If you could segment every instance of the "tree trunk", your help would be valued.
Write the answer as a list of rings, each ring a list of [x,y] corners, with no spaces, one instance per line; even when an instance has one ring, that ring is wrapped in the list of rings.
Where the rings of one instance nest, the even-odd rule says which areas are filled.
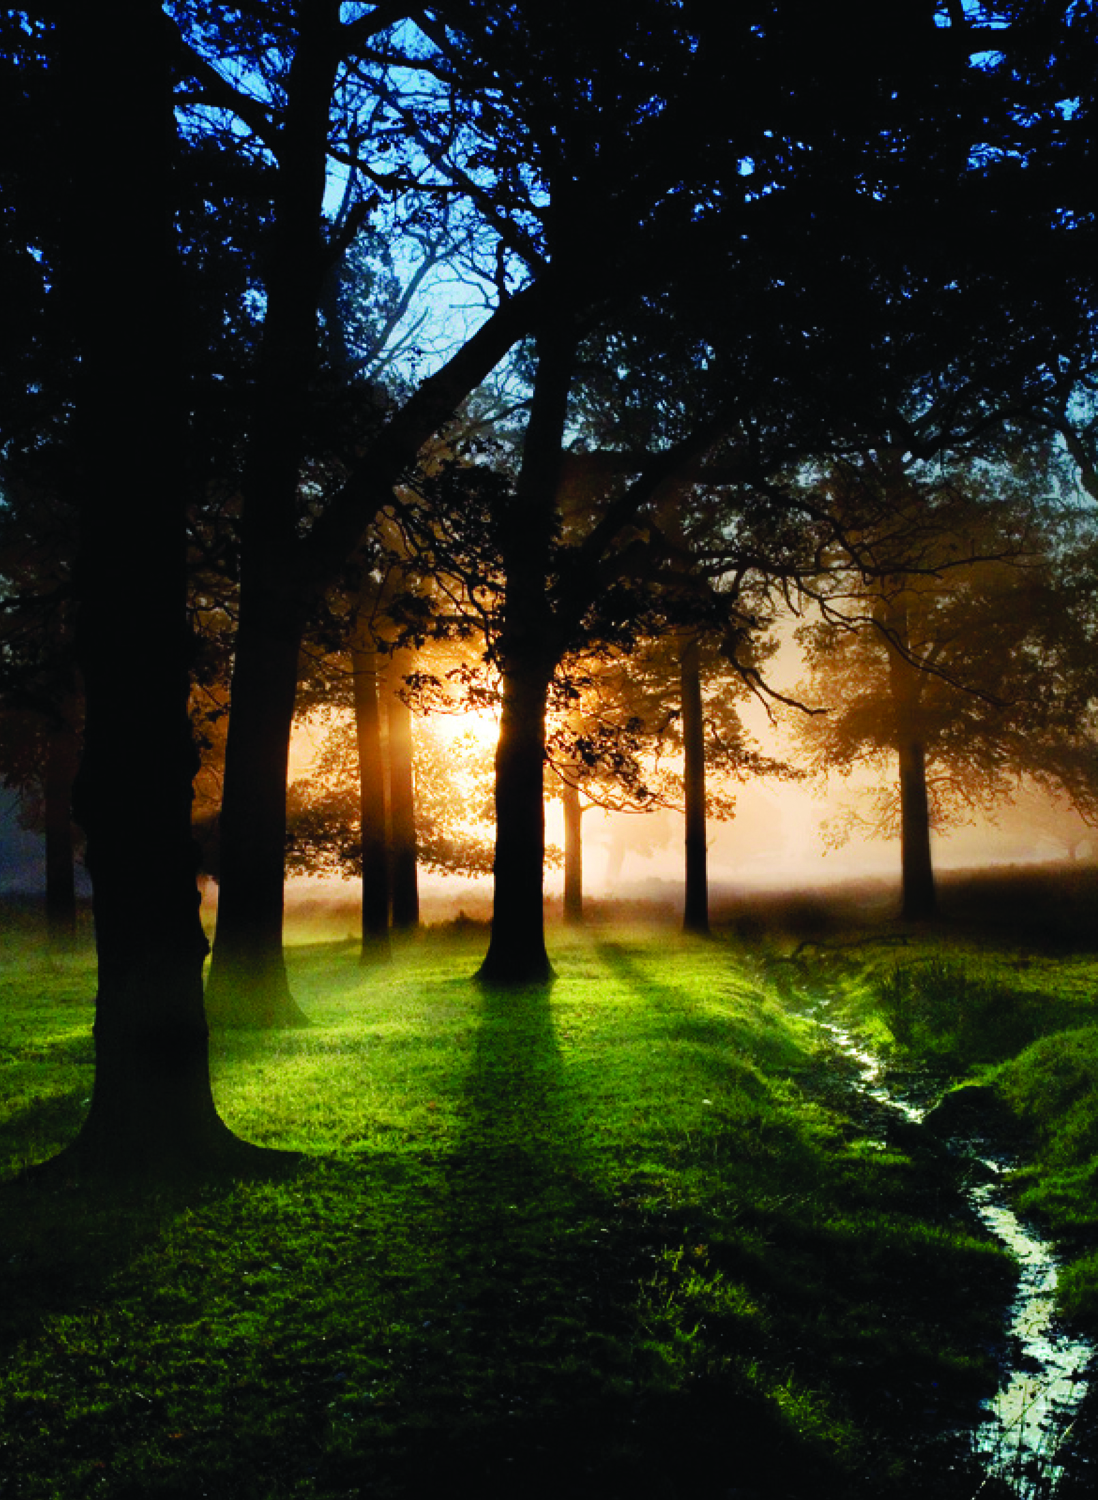
[[[500,730],[495,760],[496,841],[495,846],[492,938],[478,977],[486,982],[504,984],[545,983],[552,977],[544,936],[543,881],[545,834],[543,787],[547,682],[542,670],[516,666],[503,679]]]
[[[304,1020],[290,996],[282,958],[275,954],[275,932],[281,949],[284,847],[276,848],[256,819],[284,818],[285,786],[277,793],[284,811],[277,813],[273,783],[261,799],[250,796],[248,756],[255,748],[286,764],[291,721],[286,711],[290,630],[298,632],[312,602],[337,580],[340,568],[358,545],[372,517],[391,496],[391,488],[422,446],[527,330],[545,299],[540,285],[509,298],[438,372],[424,380],[365,453],[303,539],[297,533],[296,492],[302,440],[300,422],[316,361],[316,327],[325,274],[325,256],[319,233],[325,183],[328,111],[340,40],[338,0],[298,6],[299,34],[277,167],[276,231],[271,235],[265,324],[249,472],[244,488],[240,622],[261,643],[265,594],[270,594],[275,672],[265,663],[262,647],[237,654],[233,670],[231,723],[250,711],[273,677],[280,711],[254,709],[264,724],[241,729],[236,738],[242,753],[226,757],[222,837],[240,851],[229,850],[220,888],[219,911],[226,901],[234,915],[224,926],[219,915],[211,982],[218,1013],[268,1026]],[[260,842],[268,852],[256,892],[237,889],[257,865],[248,848]],[[259,985],[249,979],[249,948],[263,971]],[[241,925],[254,919],[251,935]]]
[[[901,916],[909,920],[927,920],[936,913],[936,893],[931,850],[929,804],[923,739],[919,732],[919,705],[922,683],[920,670],[906,657],[912,645],[912,623],[903,591],[884,601],[884,617],[889,658],[889,680],[899,768],[901,815]]]
[[[496,830],[492,936],[478,977],[494,984],[546,983],[552,976],[544,936],[543,884],[545,839],[543,786],[548,688],[563,648],[547,595],[550,544],[556,523],[562,444],[575,351],[574,335],[559,321],[538,337],[538,361],[516,493],[501,524],[506,593],[503,624],[497,649],[502,681],[501,721],[495,761]]]
[[[566,925],[581,925],[583,921],[583,896],[582,807],[578,785],[566,779],[562,782],[565,846],[563,916]]]
[[[929,807],[924,748],[918,740],[908,737],[898,746],[901,807],[902,916],[909,920],[927,920],[934,916],[936,909],[936,891],[931,849]]]
[[[299,637],[273,599],[261,613],[261,601],[253,594],[250,613],[242,613],[237,638],[220,829],[219,894],[214,948],[207,988],[207,1010],[212,1021],[226,1025],[289,1026],[307,1023],[290,992],[283,951],[284,881],[288,753],[298,674]]]
[[[412,717],[408,706],[396,691],[390,690],[387,702],[389,757],[392,864],[392,922],[397,931],[412,931],[418,927],[420,918],[414,788]]]
[[[48,730],[47,757],[44,782],[47,935],[51,945],[62,948],[72,946],[76,933],[75,851],[72,818],[73,785],[79,762],[79,745],[76,730],[66,717]]]
[[[692,633],[683,642],[681,658],[681,692],[684,753],[685,839],[685,886],[683,932],[704,936],[710,933],[709,915],[705,797],[705,758],[703,710],[700,669],[700,650],[697,635]]]
[[[218,916],[208,994],[210,1016],[225,1024],[272,1026],[301,1024],[305,1021],[290,992],[282,949],[287,766],[300,647],[309,601],[292,584],[297,528],[299,474],[305,445],[304,420],[318,358],[317,319],[325,266],[320,230],[326,175],[329,112],[340,47],[338,0],[318,0],[297,8],[297,41],[288,77],[285,122],[280,133],[272,230],[266,268],[266,313],[256,381],[256,403],[243,488],[240,602],[223,791]]]
[[[362,643],[351,647],[353,696],[359,767],[361,851],[362,857],[361,908],[361,963],[387,961],[390,956],[389,931],[389,889],[384,780],[377,678],[377,653]]]
[[[130,2],[66,7],[58,23],[72,146],[71,239],[62,267],[76,293],[81,361],[76,417],[80,526],[77,578],[77,653],[85,688],[84,750],[74,792],[74,810],[86,833],[98,959],[98,989],[94,1029],[96,1070],[91,1108],[77,1139],[58,1161],[67,1169],[114,1175],[208,1167],[251,1154],[217,1116],[210,1085],[201,973],[207,946],[198,914],[197,853],[190,831],[192,784],[197,762],[188,715],[190,635],[186,611],[186,394],[181,362],[181,312],[172,233],[172,172],[175,150],[172,83],[159,4]],[[104,91],[104,77],[125,81]]]

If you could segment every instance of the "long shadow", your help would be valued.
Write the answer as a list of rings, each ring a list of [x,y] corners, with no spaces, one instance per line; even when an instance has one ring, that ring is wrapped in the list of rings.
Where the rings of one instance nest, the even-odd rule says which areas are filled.
[[[683,1372],[650,1346],[638,1303],[666,1255],[697,1243],[692,1211],[615,1198],[577,1112],[546,989],[480,991],[474,1001],[456,984],[453,995],[475,1005],[476,1030],[458,1105],[460,1123],[447,1148],[416,1124],[395,1149],[314,1165],[288,1193],[248,1196],[177,1227],[178,1266],[149,1313],[163,1338],[175,1337],[165,1385],[221,1330],[236,1364],[204,1366],[203,1379],[222,1381],[208,1430],[188,1431],[173,1418],[162,1473],[111,1492],[123,1500],[196,1495],[216,1472],[214,1493],[239,1500],[293,1492],[416,1500],[436,1493],[579,1500],[664,1500],[729,1491],[794,1499],[855,1495],[816,1447],[743,1386],[732,1367],[743,1352],[739,1322],[706,1335],[716,1363]],[[99,1206],[59,1188],[32,1192],[0,1187],[8,1288],[21,1309],[6,1336],[30,1335],[51,1313],[110,1304],[116,1274],[187,1206],[186,1196]],[[296,1269],[289,1261],[286,1228],[291,1213],[307,1228],[309,1249]],[[671,1035],[685,1000],[669,985],[661,999],[660,1030]],[[230,1240],[248,1248],[245,1259],[233,1253],[235,1282],[219,1287]],[[126,1420],[156,1425],[133,1397]],[[685,1023],[712,1041],[707,1020],[687,1014]],[[857,1493],[877,1497],[897,1493],[880,1485]]]
[[[698,1046],[698,1064],[718,1082],[729,1080],[729,1059],[739,1053],[761,1055],[769,1066],[791,1066],[797,1059],[789,1050],[788,1037],[776,1013],[766,1006],[766,997],[758,991],[759,1014],[750,1020],[731,1013],[717,1014],[703,1010],[691,991],[648,975],[632,955],[626,943],[597,938],[593,948],[605,966],[646,1003],[652,1012],[658,1015],[669,1039]]]
[[[710,1491],[714,1473],[746,1486],[778,1484],[777,1494],[815,1496],[837,1493],[838,1482],[819,1453],[806,1458],[776,1414],[726,1375],[685,1380],[662,1369],[645,1345],[638,1300],[663,1241],[678,1246],[689,1233],[683,1214],[664,1210],[657,1223],[638,1203],[617,1201],[596,1186],[581,1116],[574,1111],[563,1057],[555,1034],[547,987],[481,990],[479,1025],[462,1101],[463,1123],[455,1147],[445,1161],[444,1278],[429,1292],[424,1330],[437,1320],[447,1329],[445,1372],[424,1346],[415,1369],[421,1387],[441,1379],[460,1386],[464,1400],[433,1433],[431,1446],[394,1456],[386,1475],[369,1474],[395,1495],[417,1496],[452,1487],[457,1474],[462,1492],[491,1497],[669,1497]],[[336,1471],[341,1482],[363,1475],[351,1466]]]
[[[536,1199],[554,1172],[567,1166],[569,1133],[566,1116],[566,1089],[561,1052],[553,1030],[548,985],[505,989],[493,986],[479,987],[481,1007],[472,1065],[465,1081],[463,1123],[451,1166],[472,1165],[489,1173],[490,1183],[507,1181],[528,1202]]]
[[[83,1184],[65,1174],[31,1171],[0,1185],[0,1358],[19,1341],[34,1338],[49,1319],[96,1304],[115,1276],[163,1234],[167,1224],[197,1206],[234,1191],[236,1179],[230,1177],[151,1184],[143,1181]],[[47,1112],[69,1108],[72,1101],[62,1100],[40,1107]]]

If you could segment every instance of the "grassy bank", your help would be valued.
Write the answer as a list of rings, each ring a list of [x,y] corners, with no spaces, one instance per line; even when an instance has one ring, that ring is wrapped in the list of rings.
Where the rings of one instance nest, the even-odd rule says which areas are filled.
[[[559,979],[550,992],[491,995],[470,982],[484,936],[437,933],[400,951],[390,968],[362,971],[349,944],[293,949],[294,988],[313,1025],[287,1034],[227,1033],[214,1037],[215,1090],[223,1115],[243,1137],[309,1153],[293,1177],[106,1198],[77,1184],[43,1189],[18,1180],[20,1167],[49,1155],[76,1129],[91,1088],[91,965],[85,957],[38,962],[8,950],[0,1102],[0,1496],[412,1497],[431,1493],[676,1497],[711,1491],[715,1473],[739,1496],[971,1494],[979,1481],[949,1469],[930,1435],[967,1422],[995,1380],[994,1349],[1011,1273],[928,1162],[874,1146],[846,1116],[813,1028],[790,1009],[761,957],[732,939],[692,944],[661,934],[600,929],[553,945]]]
[[[802,949],[791,967],[803,992],[827,993],[833,1006],[901,1070],[917,1067],[936,1075],[943,1090],[971,1083],[989,1085],[1019,1125],[1023,1162],[1013,1181],[1016,1206],[1038,1218],[1055,1238],[1066,1263],[1060,1278],[1061,1311],[1093,1337],[1098,1334],[1098,871],[1091,866],[1077,871],[1017,872],[959,882],[946,892],[944,920],[933,928],[881,928],[859,934],[836,927]]]

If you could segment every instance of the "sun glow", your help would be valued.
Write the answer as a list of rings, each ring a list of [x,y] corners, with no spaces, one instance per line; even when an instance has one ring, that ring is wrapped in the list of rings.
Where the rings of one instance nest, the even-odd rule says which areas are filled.
[[[445,745],[450,746],[463,739],[468,746],[490,758],[494,758],[499,735],[499,715],[487,708],[460,712],[435,714],[416,723],[429,723],[431,732]]]

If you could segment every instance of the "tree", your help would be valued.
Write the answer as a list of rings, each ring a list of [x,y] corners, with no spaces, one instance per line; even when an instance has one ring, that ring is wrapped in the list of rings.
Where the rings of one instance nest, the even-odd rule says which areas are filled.
[[[3,299],[4,358],[0,368],[0,740],[0,775],[22,795],[24,815],[45,833],[47,932],[52,942],[69,942],[75,929],[74,833],[71,820],[71,793],[84,705],[74,657],[72,451],[68,427],[76,365],[72,326],[56,276],[63,235],[63,195],[55,190],[53,164],[59,156],[61,125],[49,102],[48,44],[44,27],[13,11],[0,20],[0,216],[0,295]]]
[[[390,882],[378,675],[378,654],[364,621],[359,621],[350,646],[351,671],[359,781],[359,811],[362,882],[362,962],[390,957],[389,935]]]
[[[670,159],[653,156],[643,120],[656,84],[640,70],[653,60],[668,79],[675,70],[648,32],[648,21],[687,57],[689,38],[663,7],[629,19],[627,49],[614,26],[575,28],[560,17],[525,38],[553,61],[555,85],[571,77],[576,36],[599,62],[598,95],[569,120],[573,158],[564,170],[586,178],[570,208],[565,236],[549,235],[555,254],[546,257],[537,242],[547,237],[526,214],[545,177],[545,162],[530,164],[522,93],[540,68],[493,15],[455,7],[449,28],[425,26],[439,61],[427,55],[417,63],[437,84],[409,103],[397,88],[385,88],[382,38],[395,14],[382,5],[345,25],[328,5],[305,8],[280,27],[272,57],[285,60],[283,109],[273,86],[265,107],[230,89],[202,58],[202,37],[192,30],[184,57],[204,103],[231,107],[275,165],[275,210],[265,287],[266,322],[251,430],[254,465],[244,485],[241,595],[222,832],[221,901],[208,999],[217,1015],[269,1021],[293,1016],[281,960],[281,860],[286,746],[302,612],[330,582],[404,466],[443,419],[550,304],[572,316],[606,295],[620,266],[636,257],[634,226],[666,189]],[[482,225],[472,254],[483,248],[484,228],[498,245],[497,310],[452,359],[417,389],[351,466],[326,503],[310,495],[312,513],[323,510],[303,537],[295,504],[302,478],[300,416],[317,358],[318,286],[333,246],[318,241],[332,86],[341,77],[369,89],[383,116],[379,153],[401,138],[412,141],[433,175],[423,196],[441,191],[465,199]],[[351,121],[333,149],[349,166],[414,198],[420,187],[410,170],[380,172],[364,156],[370,142]],[[612,236],[628,230],[622,254],[595,274],[583,266],[576,232],[596,207]],[[623,191],[601,198],[615,174],[591,154],[591,128],[607,143],[623,119],[635,139],[619,138],[631,158]],[[549,152],[561,101],[539,86],[542,129],[537,149]],[[340,73],[342,55],[367,43],[374,47],[368,65]],[[517,255],[525,257],[526,284],[516,291],[507,282]],[[629,75],[631,94],[618,88],[618,76],[636,52],[641,62]],[[639,192],[642,162],[655,178]],[[442,145],[430,135],[432,125],[442,125]],[[280,129],[272,129],[270,110],[281,114]]]
[[[412,932],[419,923],[418,867],[422,859],[431,869],[482,874],[489,866],[478,840],[458,831],[459,822],[473,820],[468,787],[458,784],[470,774],[469,758],[455,742],[452,759],[443,753],[424,713],[427,701],[415,685],[435,678],[416,668],[427,660],[405,642],[421,630],[426,599],[416,587],[402,592],[400,537],[385,525],[386,548],[375,547],[348,568],[344,588],[333,592],[325,618],[309,638],[309,668],[298,695],[298,710],[306,719],[331,721],[328,736],[311,774],[290,786],[287,863],[296,873],[356,875],[362,888],[362,961],[389,957],[389,930]],[[443,691],[431,701],[445,712],[454,710],[450,695]],[[411,701],[420,708],[420,729],[413,738]],[[351,796],[350,777],[359,789]],[[431,653],[438,665],[439,647]]]
[[[822,602],[824,618],[801,629],[815,684],[828,709],[804,725],[814,767],[820,773],[897,764],[896,792],[880,788],[868,821],[878,831],[900,832],[903,916],[914,920],[931,917],[936,905],[930,830],[1004,798],[1014,778],[1025,772],[1053,781],[1068,775],[1069,749],[1080,741],[1079,701],[1058,692],[1052,667],[1066,637],[1053,531],[1048,516],[1047,465],[1028,463],[1025,451],[987,457],[971,456],[931,469],[885,445],[834,476],[840,512],[851,514],[851,492],[870,487],[887,499],[887,519],[878,530],[850,534],[853,566],[841,569]]]
[[[390,777],[391,874],[392,926],[399,932],[413,931],[419,926],[420,912],[418,880],[419,842],[416,823],[415,758],[411,711],[398,686],[405,660],[398,656],[388,679],[387,712]]]
[[[416,88],[406,85],[409,27],[393,27],[399,11],[378,4],[343,23],[335,5],[252,13],[244,48],[224,29],[189,27],[184,58],[204,107],[230,108],[272,167],[276,186],[262,369],[287,371],[285,387],[262,375],[254,414],[252,478],[245,484],[244,565],[233,718],[226,774],[223,888],[209,997],[220,1013],[270,1020],[293,1014],[281,962],[281,822],[295,641],[306,601],[324,590],[401,469],[440,421],[519,337],[533,333],[539,374],[532,415],[542,453],[569,361],[592,317],[604,319],[672,260],[683,261],[698,221],[723,224],[726,264],[713,268],[723,283],[818,222],[842,225],[842,244],[866,237],[866,218],[884,198],[879,143],[890,143],[891,184],[910,216],[934,205],[973,158],[973,129],[985,127],[990,91],[971,80],[968,58],[985,40],[967,23],[938,27],[931,4],[905,8],[902,40],[865,4],[823,17],[815,6],[768,6],[738,30],[727,21],[655,3],[595,18],[575,7],[452,6],[443,15],[417,10]],[[306,510],[317,518],[304,537],[291,500],[303,485],[298,422],[317,357],[318,287],[342,237],[317,238],[327,151],[349,170],[418,214],[439,199],[464,205],[470,273],[495,293],[495,311],[463,351],[404,404],[324,502],[311,490]],[[494,943],[539,950],[536,783],[537,733],[521,734],[543,692],[546,664],[519,661],[537,623],[532,600],[516,606],[503,636],[505,697],[531,700],[503,714],[501,913]],[[552,508],[540,505],[532,464],[518,503],[529,506],[528,558],[510,557],[514,581],[547,575],[537,558]],[[231,88],[207,59],[211,50],[242,58],[265,87],[261,100]],[[332,85],[347,104],[330,137]],[[516,967],[495,947],[487,971]],[[595,238],[604,249],[597,269],[585,249]],[[852,283],[826,286],[820,308]],[[756,276],[774,300],[775,274]],[[531,971],[546,972],[544,954],[527,960]],[[272,42],[254,34],[265,15]],[[363,129],[363,100],[375,123]]]
[[[557,550],[559,477],[585,324],[557,315],[536,330],[529,414],[514,491],[496,526],[500,557],[501,623],[495,648],[503,703],[497,766],[496,890],[492,940],[480,975],[491,982],[540,982],[550,975],[541,922],[541,776],[546,692],[573,634],[586,626],[598,589],[620,564],[619,550],[651,523],[650,502],[664,480],[709,451],[749,412],[772,410],[782,385],[789,394],[786,418],[802,445],[820,441],[829,424],[861,421],[889,329],[909,322],[948,286],[959,284],[962,255],[948,267],[905,244],[898,254],[882,233],[903,197],[908,217],[916,199],[937,220],[961,207],[955,195],[988,120],[966,100],[967,55],[952,36],[935,40],[930,13],[905,12],[912,27],[900,49],[864,7],[818,21],[794,6],[796,36],[784,29],[791,16],[768,16],[765,50],[747,41],[719,92],[751,106],[752,120],[723,121],[740,175],[754,177],[753,190],[724,205],[720,234],[693,236],[700,253],[687,257],[706,304],[679,282],[649,283],[645,306],[614,310],[618,318],[645,318],[663,293],[679,313],[694,311],[695,343],[682,364],[683,339],[648,345],[658,380],[632,380],[648,390],[662,378],[694,386],[691,415],[654,461],[635,467],[633,483],[618,492],[579,541]],[[861,300],[858,276],[876,293],[875,337],[850,357],[851,304]],[[565,191],[559,213],[542,216],[553,251],[580,233],[569,215],[577,196]],[[867,171],[869,155],[882,133],[905,146],[889,164],[896,176]],[[704,223],[706,186],[696,182],[677,186]],[[757,429],[746,444],[762,487],[770,476],[758,455]],[[774,389],[767,388],[775,363],[768,341],[789,361]],[[941,131],[940,110],[960,104],[953,133]],[[972,360],[972,323],[952,346]],[[832,106],[837,91],[846,100],[869,98],[865,111]],[[696,51],[712,66],[714,34],[708,34]],[[546,172],[547,199],[556,209],[558,180]],[[840,395],[826,389],[832,369],[844,374]],[[549,85],[566,94],[556,70],[542,62]],[[858,81],[836,91],[835,78],[849,78],[854,56]],[[780,57],[786,87],[769,92]],[[758,71],[750,79],[735,72],[747,56]],[[873,253],[853,251],[859,235],[874,243]],[[820,99],[814,81],[828,79],[828,99]],[[726,58],[733,38],[722,33]]]
[[[594,739],[589,725],[578,727],[575,756],[585,771],[577,779],[601,805],[646,814],[669,808],[683,815],[683,931],[701,936],[709,933],[708,820],[730,820],[736,813],[730,783],[760,776],[786,778],[793,774],[789,765],[758,752],[744,729],[736,705],[753,690],[768,691],[760,671],[774,644],[763,635],[762,590],[741,577],[742,594],[733,599],[714,596],[708,600],[708,617],[665,629],[664,635],[636,643],[634,651],[595,674],[595,697],[600,698],[600,739]],[[606,734],[608,708],[625,736]],[[681,572],[673,578],[676,593],[688,582]],[[734,647],[729,634],[738,626]]]
[[[169,59],[162,13],[153,3],[119,3],[95,9],[73,4],[60,10],[56,34],[57,98],[64,110],[68,155],[57,164],[67,188],[66,252],[58,267],[79,320],[80,378],[75,418],[79,512],[77,649],[86,696],[84,745],[75,798],[92,882],[99,974],[95,1029],[96,1073],[91,1110],[67,1156],[83,1168],[110,1173],[203,1167],[252,1157],[217,1116],[210,1088],[201,973],[207,947],[199,920],[190,814],[195,755],[187,713],[190,642],[186,605],[185,532],[187,437],[181,286],[173,231],[173,172],[177,149]],[[129,170],[102,171],[105,143],[122,148],[143,189],[135,195]],[[143,566],[135,571],[119,533],[139,547]],[[126,89],[102,89],[102,79],[125,76]]]
[[[69,944],[76,931],[75,841],[72,820],[72,789],[76,772],[83,715],[83,697],[75,662],[72,589],[68,556],[73,518],[71,508],[40,494],[29,500],[25,491],[0,514],[0,573],[5,593],[0,606],[0,768],[6,785],[20,790],[26,816],[45,834],[47,935],[52,943]]]

